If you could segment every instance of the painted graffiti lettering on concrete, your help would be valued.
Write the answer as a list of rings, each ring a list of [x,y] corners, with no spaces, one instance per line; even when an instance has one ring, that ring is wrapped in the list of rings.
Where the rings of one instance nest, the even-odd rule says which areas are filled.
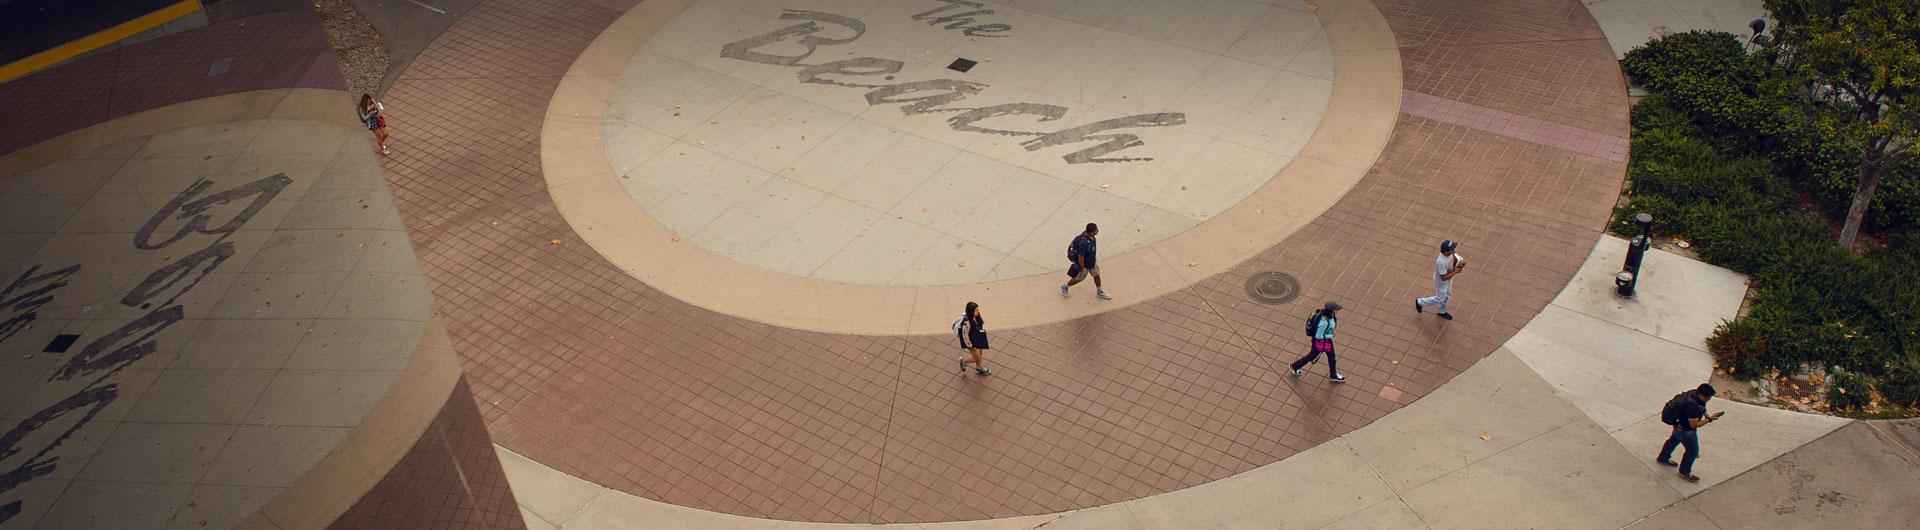
[[[865,34],[866,26],[861,20],[835,14],[808,11],[788,10],[779,17],[784,20],[804,20],[808,21],[765,34],[729,43],[722,46],[721,57],[782,66],[796,66],[823,45],[838,45],[852,42]],[[760,48],[782,42],[791,37],[800,37],[796,44],[804,48],[804,52],[797,55],[776,55],[755,51]],[[852,35],[837,39],[813,36],[825,30],[816,22],[823,22],[840,26],[851,31]]]
[[[870,90],[864,96],[869,105],[899,104],[903,114],[957,113],[946,120],[953,130],[990,134],[1037,137],[1021,143],[1028,152],[1091,141],[1098,144],[1061,156],[1069,164],[1150,161],[1150,156],[1105,156],[1146,144],[1137,134],[1115,131],[1119,129],[1175,126],[1186,123],[1184,113],[1154,113],[1120,117],[1050,132],[984,126],[977,123],[1019,115],[1036,116],[1036,122],[1050,122],[1067,115],[1067,107],[1036,103],[1014,103],[972,108],[953,105],[979,93],[989,85],[950,79],[938,79],[892,83],[862,82],[854,78],[877,77],[887,81],[906,67],[903,61],[872,57],[858,57],[815,64],[803,62],[823,46],[851,43],[864,34],[867,26],[858,19],[830,13],[788,9],[779,18],[801,22],[775,31],[724,44],[719,52],[722,57],[777,66],[799,66],[796,76],[800,82]],[[949,5],[921,14],[929,17],[954,7],[980,7],[977,3],[960,0],[942,0]],[[949,17],[984,13],[964,12]],[[829,25],[839,28],[829,32]]]
[[[1159,113],[1120,117],[1046,134],[1021,144],[1031,151],[1046,147],[1088,141],[1102,141],[1099,145],[1066,155],[1068,163],[1140,161],[1151,159],[1136,157],[1096,158],[1102,155],[1145,144],[1136,135],[1128,133],[1112,134],[1091,134],[1100,131],[1132,127],[1157,127],[1184,123],[1184,117],[1176,114]]]
[[[277,174],[209,196],[195,198],[213,183],[203,179],[188,187],[152,216],[136,235],[134,242],[137,247],[144,250],[158,250],[192,233],[226,236],[244,224],[292,182],[285,174]],[[212,216],[206,213],[212,208],[251,196],[253,200],[219,227],[208,229],[207,225]],[[158,243],[152,243],[153,232],[170,218],[187,221],[166,239]]]
[[[0,460],[5,460],[20,452],[17,447],[30,434],[75,410],[86,408],[85,414],[54,439],[13,469],[0,474],[0,495],[36,478],[50,474],[56,469],[59,457],[50,454],[75,433],[91,422],[94,417],[118,397],[118,384],[93,385],[35,413],[0,436]],[[0,505],[0,524],[22,512],[23,502],[18,500]]]
[[[86,409],[86,413],[57,437],[0,476],[0,495],[55,470],[60,459],[55,450],[118,397],[118,384],[102,384],[113,375],[159,350],[155,335],[184,319],[185,307],[176,302],[235,254],[235,246],[227,238],[251,219],[293,181],[284,174],[276,174],[211,195],[201,196],[214,184],[205,178],[193,183],[153,214],[134,236],[131,244],[142,250],[160,250],[193,234],[217,236],[205,248],[158,267],[119,300],[122,305],[144,309],[156,305],[161,306],[88,343],[55,371],[46,382],[67,381],[78,377],[95,376],[91,382],[65,399],[47,407],[0,435],[0,466],[22,451],[18,447],[29,435],[76,410]],[[4,341],[33,320],[33,310],[51,300],[51,292],[67,284],[67,280],[81,265],[37,275],[38,264],[0,293],[0,307],[20,314],[0,323],[0,341]],[[23,511],[22,501],[0,504],[0,524]],[[217,207],[247,199],[230,217],[215,223]],[[155,242],[155,232],[170,224],[179,224],[165,238]]]
[[[35,264],[0,292],[0,316],[7,316],[6,320],[0,320],[0,341],[4,341],[25,328],[37,318],[39,308],[53,300],[53,292],[69,284],[70,277],[81,269],[81,265],[74,265],[58,270],[36,275],[41,267]]]
[[[975,24],[976,20],[971,17],[989,15],[995,12],[991,9],[979,9],[985,7],[981,3],[965,0],[937,0],[944,5],[912,16],[912,20],[925,21],[929,25],[941,26],[947,30],[961,29],[963,34],[970,37],[1004,38],[1008,35],[990,35],[1013,30],[1012,25],[1001,23],[993,23]]]
[[[144,358],[158,350],[157,341],[151,340],[153,336],[178,322],[184,318],[184,307],[174,305],[152,311],[89,343],[83,350],[71,357],[48,381],[69,380],[77,376],[91,375],[106,370],[116,371]]]
[[[231,241],[218,241],[201,250],[172,262],[150,273],[143,281],[128,292],[119,302],[124,306],[145,308],[152,304],[151,300],[173,288],[173,294],[157,304],[164,306],[170,304],[190,291],[216,268],[235,254],[235,247]]]

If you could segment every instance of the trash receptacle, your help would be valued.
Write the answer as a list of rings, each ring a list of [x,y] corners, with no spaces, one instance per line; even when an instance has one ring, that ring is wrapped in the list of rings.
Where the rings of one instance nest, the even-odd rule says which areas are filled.
[[[1616,275],[1617,294],[1622,297],[1631,298],[1635,295],[1637,287],[1637,280],[1641,277],[1642,265],[1645,255],[1651,246],[1651,215],[1646,213],[1637,213],[1634,219],[1641,230],[1641,234],[1630,239],[1625,262],[1621,273]]]

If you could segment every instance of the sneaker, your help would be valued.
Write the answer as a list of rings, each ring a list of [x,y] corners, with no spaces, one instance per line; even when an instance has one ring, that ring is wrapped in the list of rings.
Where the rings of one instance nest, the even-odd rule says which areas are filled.
[[[1290,367],[1291,375],[1295,377],[1299,377],[1303,375],[1302,370],[1298,368],[1294,368]]]
[[[960,371],[964,372],[967,368],[967,362],[965,358],[960,358],[959,363]]]
[[[1417,313],[1424,313],[1424,308],[1417,300],[1413,303]]]
[[[1677,467],[1678,464],[1669,460],[1656,459],[1656,462],[1662,465],[1672,467]]]
[[[1060,295],[1064,298],[1070,297],[1069,289],[1069,285],[1065,284],[1060,285]]]
[[[1682,472],[1678,472],[1679,476],[1689,482],[1698,482],[1700,479],[1700,477]]]
[[[1104,300],[1111,300],[1112,298],[1108,293],[1103,290],[1097,290],[1096,292],[1097,298]]]
[[[1455,318],[1449,313],[1442,312],[1437,314],[1440,318],[1447,320],[1452,320]]]
[[[1348,380],[1342,375],[1338,374],[1333,374],[1327,379],[1331,382],[1336,383],[1343,383]]]
[[[986,376],[991,374],[990,370],[983,367],[979,367],[975,369],[977,375]]]

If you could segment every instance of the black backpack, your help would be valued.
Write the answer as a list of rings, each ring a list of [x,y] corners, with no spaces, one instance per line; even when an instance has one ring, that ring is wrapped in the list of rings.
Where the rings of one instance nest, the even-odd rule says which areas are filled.
[[[1310,338],[1314,337],[1323,315],[1323,310],[1316,310],[1310,317],[1306,319],[1304,330],[1306,335]]]
[[[1678,426],[1687,418],[1682,418],[1682,407],[1686,406],[1687,400],[1692,400],[1691,391],[1686,391],[1678,394],[1669,400],[1663,407],[1661,414],[1661,421],[1666,424],[1673,426]]]
[[[1078,264],[1078,254],[1077,243],[1080,237],[1084,236],[1084,232],[1070,240],[1067,252],[1067,259],[1070,264]]]

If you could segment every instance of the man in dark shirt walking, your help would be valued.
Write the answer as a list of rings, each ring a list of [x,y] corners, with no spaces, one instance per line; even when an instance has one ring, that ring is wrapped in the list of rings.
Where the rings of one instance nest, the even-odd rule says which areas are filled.
[[[1656,459],[1658,463],[1668,466],[1678,466],[1678,475],[1690,482],[1699,482],[1699,477],[1691,474],[1692,466],[1700,454],[1698,435],[1699,428],[1724,416],[1724,411],[1709,415],[1705,405],[1717,392],[1711,384],[1701,384],[1694,390],[1684,392],[1674,397],[1662,410],[1662,421],[1672,426],[1670,437],[1665,441]],[[1685,452],[1680,463],[1676,464],[1669,459],[1676,446],[1684,446]]]
[[[1096,297],[1107,301],[1112,297],[1103,289],[1097,262],[1096,237],[1099,229],[1095,223],[1088,223],[1083,233],[1075,237],[1069,245],[1068,258],[1071,263],[1068,272],[1070,281],[1060,286],[1061,297],[1070,296],[1069,288],[1091,276],[1096,286]]]

